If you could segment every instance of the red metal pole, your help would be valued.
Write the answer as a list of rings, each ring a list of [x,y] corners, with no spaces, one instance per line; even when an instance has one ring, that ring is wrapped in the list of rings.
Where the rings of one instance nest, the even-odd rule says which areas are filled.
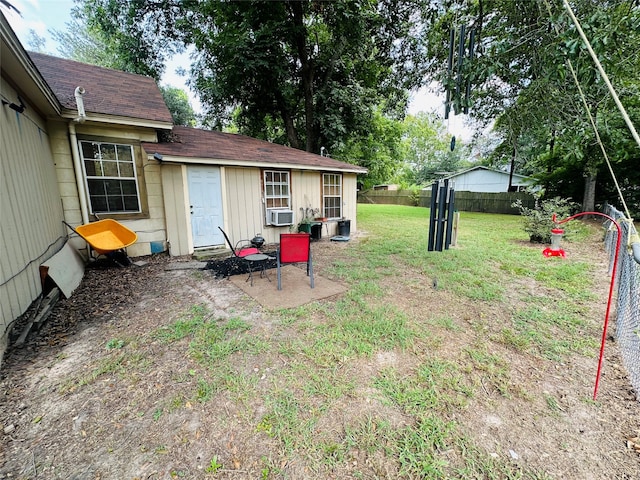
[[[611,276],[608,300],[603,328],[600,351],[597,372],[595,382],[593,398],[594,402],[596,400],[604,353],[607,331],[612,300],[614,289],[615,279],[619,252],[621,241],[621,228],[617,221],[605,214],[598,212],[582,212],[560,221],[556,221],[556,217],[553,213],[552,221],[558,225],[579,217],[587,215],[594,215],[601,216],[606,218],[616,225],[618,235],[617,236],[616,246]]]

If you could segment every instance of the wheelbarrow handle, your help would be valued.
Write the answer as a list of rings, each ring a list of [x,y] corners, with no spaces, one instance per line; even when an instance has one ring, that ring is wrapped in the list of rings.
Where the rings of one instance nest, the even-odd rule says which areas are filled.
[[[62,224],[63,223],[68,227],[77,235],[81,237],[82,237],[76,230],[76,229],[64,220],[62,220]]]

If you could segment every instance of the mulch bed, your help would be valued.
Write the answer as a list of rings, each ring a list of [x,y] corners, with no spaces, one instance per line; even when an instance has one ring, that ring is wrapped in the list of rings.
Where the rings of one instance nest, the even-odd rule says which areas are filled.
[[[203,270],[211,270],[215,272],[215,278],[226,278],[233,275],[248,274],[251,266],[253,267],[253,271],[259,271],[261,265],[251,265],[251,262],[235,257],[231,257],[221,260],[209,260]],[[272,257],[264,262],[264,269],[273,269],[277,267],[276,254],[276,250],[272,251],[264,251],[262,252],[270,257]]]

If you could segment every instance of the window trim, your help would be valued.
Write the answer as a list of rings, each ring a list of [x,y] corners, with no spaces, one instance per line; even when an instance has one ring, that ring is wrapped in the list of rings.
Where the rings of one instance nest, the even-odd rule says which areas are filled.
[[[290,170],[278,169],[262,169],[261,173],[262,193],[263,193],[264,215],[265,225],[270,225],[270,220],[268,217],[268,211],[276,209],[285,210],[292,210],[291,205],[292,205],[291,172]],[[267,189],[268,185],[287,185],[288,189],[288,195],[285,196],[281,195],[273,195],[269,196],[267,193]],[[270,173],[276,173],[280,175],[286,174],[287,179],[287,183],[279,182],[267,182],[267,176]],[[268,199],[276,199],[281,200],[286,199],[287,206],[270,207],[268,204]]]
[[[343,187],[344,179],[342,173],[330,172],[332,173],[326,172],[322,174],[322,211],[323,217],[333,220],[343,218],[343,196],[344,192]],[[327,206],[325,202],[327,198],[339,198],[339,216],[332,216],[328,215],[327,210]],[[339,187],[339,195],[331,195],[325,193],[325,187]],[[330,177],[339,179],[339,183],[332,183],[328,184],[324,181]]]
[[[144,172],[144,156],[139,142],[130,138],[103,137],[98,136],[79,135],[77,140],[83,179],[83,186],[87,201],[87,205],[90,215],[98,219],[97,214],[101,218],[116,218],[120,220],[149,218],[149,211],[146,184]],[[133,178],[136,183],[138,206],[138,211],[105,212],[95,212],[92,204],[88,186],[88,179],[94,178],[99,179],[104,177],[87,176],[82,147],[82,142],[119,145],[130,147],[132,151],[132,156],[134,173],[134,177],[122,177],[125,178]]]

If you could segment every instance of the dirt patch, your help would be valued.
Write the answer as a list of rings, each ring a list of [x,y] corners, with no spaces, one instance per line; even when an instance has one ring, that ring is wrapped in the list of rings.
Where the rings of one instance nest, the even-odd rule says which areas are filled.
[[[195,306],[206,305],[208,322],[239,319],[250,327],[255,344],[293,338],[301,333],[289,329],[285,321],[264,309],[227,279],[216,279],[211,271],[167,270],[165,266],[185,260],[157,256],[141,267],[88,269],[82,284],[70,299],[60,301],[48,323],[21,348],[12,348],[6,356],[0,379],[0,429],[0,479],[98,479],[247,478],[396,478],[399,464],[364,444],[354,446],[342,461],[321,467],[303,456],[286,455],[265,424],[266,398],[277,386],[273,379],[288,367],[291,359],[280,352],[228,357],[236,377],[225,380],[236,387],[215,390],[215,381],[188,352],[189,339],[165,345],[149,334],[181,318]],[[344,427],[352,418],[362,418],[361,430],[381,428],[366,419],[383,418],[392,429],[410,425],[415,420],[381,399],[371,380],[389,367],[407,375],[417,368],[416,350],[428,351],[468,367],[477,394],[451,417],[489,457],[545,473],[548,479],[640,479],[640,456],[626,446],[626,439],[639,434],[638,405],[612,341],[607,343],[606,364],[597,403],[591,402],[595,366],[594,359],[577,356],[562,362],[547,361],[501,345],[500,351],[490,352],[505,360],[501,368],[509,374],[498,374],[472,361],[469,352],[477,335],[495,335],[511,313],[490,303],[461,300],[434,285],[431,278],[406,270],[399,276],[382,280],[386,301],[402,307],[408,318],[424,324],[429,333],[409,350],[379,351],[371,356],[327,367],[327,372],[352,381],[350,393],[337,398],[313,426],[319,437],[329,445],[344,436]],[[350,245],[320,242],[313,246],[316,272],[330,276],[326,267]],[[207,387],[214,389],[207,401],[197,401],[188,392]],[[603,308],[599,301],[591,307],[594,318],[602,318]],[[323,300],[320,308],[334,309],[337,298]],[[572,245],[572,255],[588,255],[590,244],[584,250]],[[601,275],[595,288],[606,291],[606,275]],[[306,318],[311,329],[323,316]],[[516,288],[533,292],[534,286],[525,282]],[[214,459],[222,466],[212,468]]]

